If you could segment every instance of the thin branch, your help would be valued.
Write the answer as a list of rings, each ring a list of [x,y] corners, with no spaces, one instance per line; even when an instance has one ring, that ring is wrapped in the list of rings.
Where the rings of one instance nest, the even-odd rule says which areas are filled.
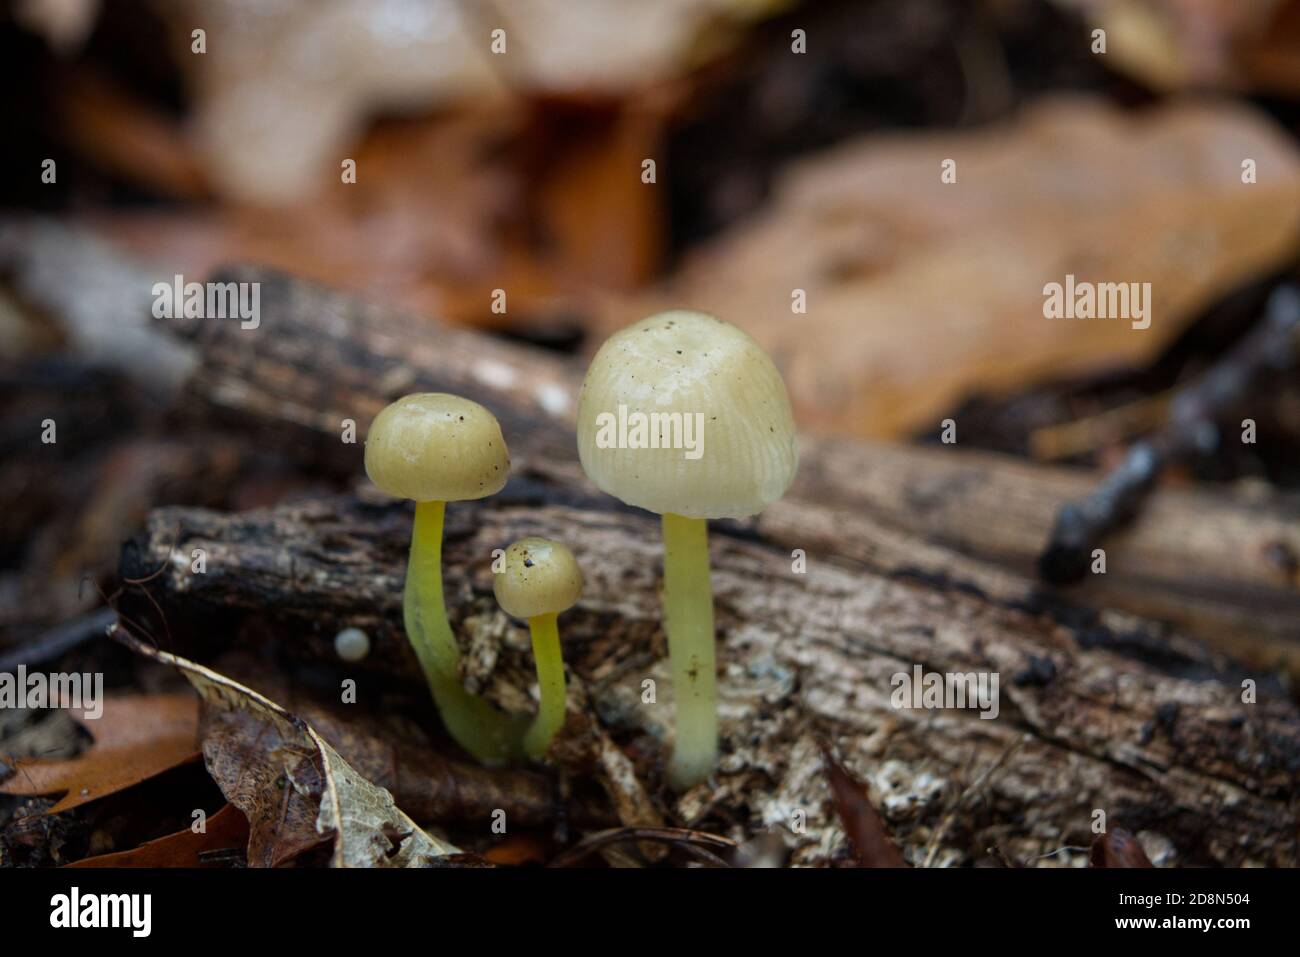
[[[93,638],[103,634],[116,618],[117,613],[111,607],[98,609],[70,621],[62,623],[50,629],[31,641],[8,651],[0,657],[0,672],[15,672],[19,665],[34,665],[54,659]]]
[[[658,842],[684,848],[702,861],[718,867],[729,867],[726,861],[707,848],[729,851],[736,849],[736,842],[724,837],[706,832],[683,828],[663,827],[621,827],[594,833],[585,838],[576,845],[557,856],[549,866],[558,868],[572,866],[603,846],[630,841],[647,841]]]
[[[1163,470],[1173,463],[1212,453],[1221,444],[1218,422],[1241,405],[1264,377],[1294,369],[1300,352],[1300,288],[1290,284],[1280,286],[1269,298],[1264,319],[1217,364],[1189,385],[1176,390],[1170,403],[1169,421],[1152,436],[1133,445],[1119,465],[1105,476],[1092,495],[1066,504],[1059,510],[1048,542],[1038,560],[1039,576],[1052,584],[1067,584],[1081,580],[1087,573],[1093,550],[1104,537],[1133,520]]]

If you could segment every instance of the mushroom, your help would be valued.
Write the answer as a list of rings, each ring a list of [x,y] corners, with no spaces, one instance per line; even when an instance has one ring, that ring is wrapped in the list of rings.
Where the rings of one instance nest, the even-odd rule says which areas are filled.
[[[370,648],[369,636],[362,630],[355,627],[346,627],[337,633],[334,644],[336,652],[341,660],[348,663],[354,663],[364,660],[368,655]]]
[[[571,551],[559,542],[537,537],[528,537],[511,544],[504,552],[504,568],[495,578],[494,591],[499,604],[510,616],[528,620],[539,685],[539,711],[523,738],[524,753],[538,761],[545,755],[553,738],[563,724],[565,709],[565,675],[557,622],[558,614],[572,607],[582,592],[583,581],[580,569]]]
[[[370,426],[365,445],[365,468],[372,482],[385,493],[415,501],[415,517],[404,591],[404,627],[429,685],[443,723],[451,737],[484,764],[503,764],[516,754],[518,735],[513,719],[463,688],[459,674],[459,650],[447,618],[442,591],[441,554],[445,502],[480,499],[500,491],[505,483],[509,467],[508,452],[497,420],[485,407],[466,399],[441,392],[407,395],[381,410]]]
[[[707,519],[749,517],[782,496],[793,480],[798,460],[792,412],[785,386],[774,364],[750,336],[720,319],[695,311],[675,310],[651,316],[611,336],[592,360],[579,395],[578,440],[581,463],[595,485],[626,503],[661,514],[664,544],[664,613],[676,706],[676,740],[667,775],[672,786],[682,790],[706,778],[717,761],[717,737],[714,632],[707,531]]]

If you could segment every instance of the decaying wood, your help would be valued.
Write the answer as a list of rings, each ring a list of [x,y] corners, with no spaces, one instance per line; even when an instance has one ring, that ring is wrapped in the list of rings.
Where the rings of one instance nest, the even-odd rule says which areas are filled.
[[[1178,863],[1297,863],[1296,814],[1300,720],[1282,690],[1260,677],[1258,704],[1243,704],[1239,674],[1189,640],[1166,640],[1142,624],[1123,634],[1100,622],[1077,628],[970,593],[830,562],[811,562],[805,575],[793,573],[786,549],[720,527],[712,538],[724,758],[714,782],[686,794],[670,811],[677,824],[728,821],[736,839],[807,816],[794,861],[821,864],[847,852],[827,792],[818,741],[833,741],[855,775],[871,784],[899,843],[916,864],[938,826],[946,824],[937,862],[978,860],[995,843],[1019,859],[1090,842],[1093,810],[1171,847]],[[125,557],[124,575],[162,567],[150,586],[170,614],[213,623],[252,616],[265,620],[286,647],[311,659],[339,626],[355,623],[369,632],[374,650],[366,666],[419,682],[401,631],[400,597],[410,513],[407,505],[342,497],[235,515],[180,508],[158,510]],[[588,578],[582,602],[562,619],[567,660],[602,723],[633,753],[660,755],[673,710],[657,597],[660,553],[656,520],[628,510],[536,504],[535,489],[524,488],[522,499],[510,493],[450,508],[445,567],[450,607],[479,688],[505,708],[527,709],[532,667],[524,629],[507,622],[491,596],[491,551],[525,534],[561,538],[571,545]],[[1000,675],[1001,711],[992,721],[969,711],[910,711],[891,708],[891,677],[916,665],[938,672],[992,671]],[[985,768],[1003,762],[950,824],[946,812]],[[195,547],[207,551],[207,573],[191,574],[189,556]],[[656,704],[642,703],[645,679],[656,681]],[[657,764],[642,769],[654,781]]]
[[[904,572],[993,590],[1004,601],[1042,608],[1069,603],[1097,610],[1117,609],[1176,623],[1178,627],[1260,667],[1285,666],[1300,675],[1300,501],[1244,502],[1196,491],[1156,491],[1137,523],[1107,542],[1107,572],[1061,593],[1038,585],[1034,569],[1060,505],[1088,494],[1095,480],[1091,475],[942,446],[922,449],[874,443],[805,439],[795,488],[759,518],[756,529],[772,543],[805,550],[810,561],[842,559],[892,573]],[[199,414],[254,434],[264,446],[285,450],[311,469],[339,476],[360,476],[364,428],[382,405],[412,390],[453,391],[483,402],[499,416],[519,472],[542,477],[545,497],[596,495],[576,464],[573,423],[582,368],[569,360],[373,307],[316,285],[263,270],[236,267],[217,278],[261,283],[261,322],[257,329],[242,329],[234,320],[176,323],[200,348],[201,360],[187,387],[188,404]],[[356,443],[342,441],[348,420],[356,424]]]
[[[198,344],[201,360],[185,391],[191,405],[219,421],[246,432],[252,429],[271,445],[318,469],[356,475],[365,428],[383,406],[404,394],[421,391],[454,392],[488,405],[500,421],[513,451],[569,460],[577,456],[571,427],[579,370],[571,363],[535,350],[396,314],[316,285],[269,271],[240,268],[216,276],[213,281],[260,282],[260,322],[256,328],[242,329],[238,320],[177,320],[173,326]],[[355,443],[344,441],[348,423],[353,423]]]
[[[957,452],[941,447],[917,448],[851,445],[822,441],[804,458],[794,494],[768,508],[758,519],[758,528],[778,542],[806,541],[810,556],[824,549],[887,571],[935,577],[955,585],[972,585],[1005,602],[1041,609],[1053,608],[1077,621],[1081,613],[1120,610],[1173,625],[1254,666],[1300,672],[1300,582],[1295,558],[1300,555],[1300,502],[1292,500],[1249,501],[1203,490],[1165,489],[1151,494],[1133,524],[1108,538],[1105,548],[1106,571],[1072,587],[1056,589],[1036,581],[1035,565],[1061,504],[1089,495],[1096,479],[1079,471],[1036,466],[988,453]]]

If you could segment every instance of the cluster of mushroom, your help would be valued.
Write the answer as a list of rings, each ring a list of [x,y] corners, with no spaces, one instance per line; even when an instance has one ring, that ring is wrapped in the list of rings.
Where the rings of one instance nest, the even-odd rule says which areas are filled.
[[[365,466],[371,481],[386,493],[415,501],[415,514],[403,601],[405,631],[425,676],[445,728],[453,739],[484,764],[501,765],[523,754],[540,759],[564,720],[564,681],[555,616],[575,603],[582,589],[581,576],[573,556],[563,545],[529,538],[506,549],[506,569],[497,582],[497,593],[505,611],[530,619],[543,708],[530,726],[465,689],[461,682],[459,649],[448,620],[442,588],[441,550],[446,502],[481,499],[502,490],[509,471],[508,451],[498,422],[488,409],[468,399],[444,393],[424,393],[405,396],[381,410],[371,425],[366,439]]]
[[[749,517],[780,497],[791,484],[798,463],[793,420],[785,385],[771,360],[746,333],[718,319],[698,312],[672,311],[652,316],[612,336],[595,355],[581,389],[578,410],[578,449],[585,472],[598,487],[626,503],[661,515],[664,544],[664,615],[676,708],[676,739],[668,770],[669,784],[680,790],[705,780],[716,764],[718,747],[715,644],[707,519]],[[404,600],[406,630],[451,737],[486,764],[500,764],[522,755],[540,759],[564,721],[565,680],[556,617],[579,599],[583,578],[570,550],[558,542],[528,538],[509,546],[494,592],[506,613],[529,620],[540,692],[539,713],[531,720],[503,713],[464,689],[459,680],[459,654],[443,603],[440,560],[444,503],[482,498],[502,489],[510,463],[498,422],[483,406],[455,396],[423,393],[398,400],[378,414],[366,439],[366,470],[376,485],[391,494],[417,501]],[[630,420],[641,430],[628,437],[625,427]]]

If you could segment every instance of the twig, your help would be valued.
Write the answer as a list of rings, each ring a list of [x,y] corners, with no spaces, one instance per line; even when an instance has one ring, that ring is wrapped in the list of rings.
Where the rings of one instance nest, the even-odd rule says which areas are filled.
[[[1039,461],[1056,461],[1096,450],[1102,444],[1126,439],[1149,431],[1159,426],[1168,412],[1172,390],[1167,390],[1085,417],[1035,430],[1029,436],[1030,455]]]
[[[722,836],[691,829],[667,827],[621,827],[594,833],[585,838],[576,845],[557,856],[549,866],[557,868],[571,866],[600,848],[611,844],[629,841],[654,841],[682,847],[703,861],[719,867],[729,867],[726,861],[706,848],[712,848],[728,851],[735,850],[736,842]]]
[[[1269,374],[1294,368],[1300,348],[1300,288],[1290,284],[1279,287],[1269,298],[1264,319],[1221,360],[1191,384],[1177,390],[1172,398],[1168,423],[1149,438],[1133,445],[1121,463],[1104,477],[1097,489],[1085,499],[1065,504],[1058,513],[1049,540],[1038,560],[1039,576],[1054,585],[1080,581],[1087,573],[1092,551],[1105,536],[1132,520],[1162,471],[1172,463],[1213,452],[1221,442],[1216,422],[1242,403],[1257,380]]]
[[[1036,861],[1054,857],[1066,852],[1086,852],[1090,849],[1086,846],[1072,845],[1063,845],[1047,852],[1029,857],[1027,861]]]
[[[962,807],[968,798],[984,788],[994,773],[1002,767],[1010,757],[1030,736],[1026,734],[1016,739],[1007,746],[993,763],[963,790],[938,828],[931,837],[922,867],[930,867],[938,850],[940,842]]]
[[[117,614],[112,608],[101,608],[73,620],[57,625],[30,642],[12,649],[0,656],[0,672],[14,672],[19,665],[33,665],[54,659],[91,639],[103,634],[116,618]]]

